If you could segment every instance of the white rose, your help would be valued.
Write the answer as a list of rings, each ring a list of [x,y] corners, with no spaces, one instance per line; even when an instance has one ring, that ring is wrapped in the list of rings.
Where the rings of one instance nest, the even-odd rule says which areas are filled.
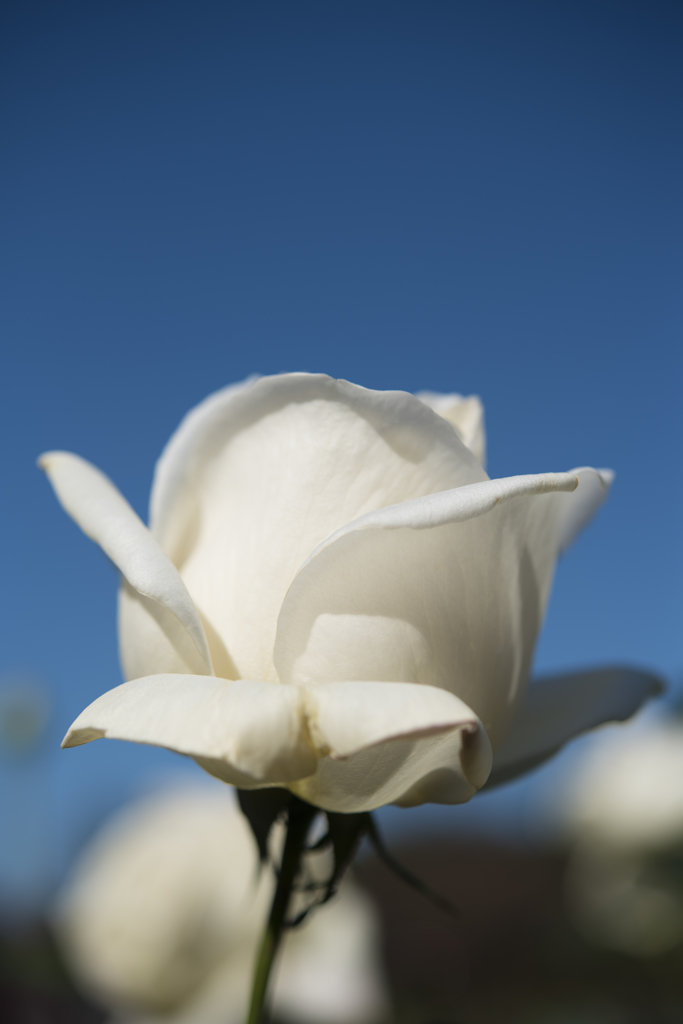
[[[274,882],[270,869],[259,872],[256,844],[230,790],[186,787],[150,795],[115,815],[81,854],[60,894],[54,918],[56,936],[75,976],[90,996],[110,1010],[116,1020],[134,1024],[241,1024],[247,1012],[253,959]],[[274,1005],[278,1019],[342,1024],[384,1019],[388,999],[379,966],[378,920],[367,897],[347,878],[337,897],[287,936],[274,987]]]
[[[465,802],[489,779],[494,749],[496,779],[508,778],[543,760],[575,734],[607,720],[628,717],[657,684],[649,677],[618,670],[561,677],[526,688],[533,650],[548,598],[556,559],[602,503],[613,474],[589,469],[491,480],[461,435],[483,451],[483,423],[475,401],[458,423],[457,397],[372,391],[322,375],[290,374],[250,381],[214,394],[188,414],[157,463],[148,530],[106,477],[77,456],[54,451],[40,459],[63,506],[122,571],[119,618],[121,661],[128,682],[99,698],[74,722],[63,744],[70,747],[104,736],[163,746],[194,757],[205,770],[241,788],[283,786],[326,811],[361,812],[385,803]]]
[[[606,737],[583,761],[572,791],[567,814],[573,840],[567,883],[568,907],[577,926],[592,941],[636,956],[658,955],[683,943],[683,887],[679,873],[683,849],[683,727],[680,722],[655,721]]]

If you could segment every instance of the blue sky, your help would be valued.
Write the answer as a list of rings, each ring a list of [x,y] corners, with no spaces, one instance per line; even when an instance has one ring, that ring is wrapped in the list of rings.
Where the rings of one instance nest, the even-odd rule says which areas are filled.
[[[374,388],[455,390],[481,394],[487,409],[491,476],[595,465],[617,469],[611,501],[561,566],[537,662],[542,671],[618,661],[653,667],[675,679],[681,668],[681,357],[683,234],[683,13],[678,2],[501,0],[232,3],[192,0],[7,3],[0,16],[2,342],[3,577],[1,666],[6,680],[18,672],[43,680],[52,695],[54,755],[44,781],[65,850],[99,816],[155,773],[182,767],[178,757],[112,742],[57,753],[56,740],[86,703],[120,681],[115,642],[115,580],[105,560],[62,513],[33,462],[42,449],[74,449],[107,471],[143,516],[155,459],[184,412],[212,390],[250,374],[296,369],[323,371]]]

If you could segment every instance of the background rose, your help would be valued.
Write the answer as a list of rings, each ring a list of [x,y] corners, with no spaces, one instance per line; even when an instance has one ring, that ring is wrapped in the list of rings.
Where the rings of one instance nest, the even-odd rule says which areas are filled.
[[[257,849],[250,830],[230,791],[186,785],[180,789],[158,792],[124,808],[111,819],[82,853],[60,895],[54,918],[55,932],[73,972],[86,991],[122,1021],[152,1024],[227,1024],[244,1020],[256,947],[273,886],[272,871],[266,867],[259,873]],[[379,964],[377,919],[368,898],[347,878],[338,896],[287,937],[273,990],[274,1009],[278,1019],[346,1024],[381,1020],[386,1016],[387,998]]]
[[[464,802],[489,779],[495,749],[494,780],[509,778],[546,758],[574,734],[605,721],[629,716],[657,683],[649,676],[617,669],[555,678],[526,688],[534,644],[545,610],[556,559],[604,500],[612,474],[589,469],[489,481],[481,463],[460,438],[468,432],[405,392],[374,392],[320,375],[292,374],[255,380],[216,393],[187,415],[158,462],[152,494],[149,531],[105,476],[74,455],[52,452],[41,459],[62,504],[123,572],[119,615],[121,660],[128,682],[95,701],[73,724],[64,745],[75,745],[103,736],[153,743],[191,755],[209,772],[244,789],[279,784],[329,811],[363,811],[387,803]],[[458,407],[457,399],[426,397],[441,411]],[[469,429],[469,440],[483,456],[483,430]]]
[[[587,755],[573,784],[569,809],[572,851],[567,884],[568,908],[577,926],[593,942],[637,956],[654,956],[683,944],[683,727],[680,721],[659,719],[607,737]]]

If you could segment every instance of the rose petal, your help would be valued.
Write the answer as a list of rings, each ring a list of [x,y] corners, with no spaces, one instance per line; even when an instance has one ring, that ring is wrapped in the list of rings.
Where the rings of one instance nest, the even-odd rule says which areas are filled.
[[[242,678],[276,679],[272,658],[277,617],[284,595],[301,564],[321,541],[347,522],[368,511],[415,496],[486,479],[481,466],[444,421],[413,396],[400,392],[375,392],[321,375],[292,374],[262,379],[239,390],[220,393],[191,413],[161,458],[152,499],[152,531],[177,566],[205,620],[219,637]]]
[[[39,465],[46,473],[62,506],[86,534],[100,546],[121,572],[129,585],[123,599],[126,607],[122,614],[124,626],[121,636],[121,648],[124,670],[162,665],[173,671],[192,669],[195,674],[210,674],[212,670],[211,657],[199,614],[179,574],[140,519],[113,484],[102,472],[82,458],[69,452],[47,452],[39,458]],[[142,652],[147,641],[150,645],[148,657]],[[135,602],[134,591],[143,596]],[[141,624],[141,635],[133,635]]]
[[[560,555],[571,545],[578,534],[592,519],[607,497],[615,475],[613,471],[608,469],[595,470],[587,467],[583,467],[572,471],[579,477],[580,485],[573,494],[565,498],[559,498],[558,548]]]
[[[578,484],[573,474],[549,474],[484,482],[425,497],[368,514],[337,533],[317,549],[293,582],[280,614],[274,660],[283,682],[318,684],[355,679],[423,683],[449,690],[462,699],[481,719],[493,745],[503,736],[525,687],[535,639],[544,611],[557,552],[558,499]]]
[[[566,674],[537,680],[529,688],[516,716],[511,732],[496,753],[488,787],[505,782],[535,767],[555,754],[565,743],[584,732],[608,722],[623,721],[631,717],[645,701],[661,692],[663,684],[655,675],[631,669],[617,667]]]
[[[407,683],[377,682],[340,682],[306,689],[306,708],[311,739],[320,753],[329,754],[319,765],[315,775],[290,787],[303,798],[328,810],[355,813],[393,802],[408,806],[426,801],[456,803],[467,801],[486,780],[492,763],[490,743],[476,715],[456,697],[442,689]]]
[[[259,378],[254,374],[242,382],[225,387],[209,396],[186,414],[166,445],[156,464],[150,499],[150,529],[167,551],[174,553],[178,561],[182,561],[184,556],[178,551],[183,545],[182,531],[195,514],[196,494],[206,464],[224,444],[225,421],[229,416],[233,399],[254,384]]]
[[[477,788],[466,778],[462,763],[485,763],[491,747],[483,729],[471,734],[465,727],[427,738],[398,740],[366,749],[342,762],[327,757],[319,761],[315,775],[300,781],[289,784],[289,788],[303,799],[324,809],[342,813],[359,813],[392,803],[407,807],[429,802],[435,803],[456,804],[470,801]]]
[[[461,440],[474,454],[482,466],[486,467],[486,437],[484,419],[484,408],[480,398],[476,395],[464,396],[456,393],[446,394],[428,391],[421,391],[415,396],[452,424]]]
[[[326,685],[306,688],[306,711],[312,739],[317,749],[336,759],[345,759],[367,748],[398,739],[421,739],[465,726],[471,733],[482,727],[476,715],[457,697],[439,688],[408,683],[370,682],[333,682]],[[489,775],[485,773],[477,778],[480,787]]]
[[[170,610],[156,601],[141,595],[123,577],[118,596],[118,621],[119,653],[123,677],[128,680],[148,675],[166,673],[195,674],[210,674],[185,628]],[[225,652],[221,658],[222,645],[214,643],[210,647],[215,673],[224,678],[236,678],[236,672]]]
[[[316,754],[307,739],[300,690],[273,683],[240,680],[232,681],[207,676],[164,674],[132,680],[104,694],[83,711],[70,728],[63,742],[64,747],[76,746],[103,737],[161,746],[195,758],[209,772],[236,786],[251,787],[259,783],[279,784],[311,774],[316,768]]]

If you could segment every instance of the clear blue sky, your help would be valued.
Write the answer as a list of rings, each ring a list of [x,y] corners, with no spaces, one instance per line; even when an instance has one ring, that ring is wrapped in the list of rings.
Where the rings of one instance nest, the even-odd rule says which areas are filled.
[[[618,661],[653,667],[675,678],[681,666],[681,412],[683,296],[683,7],[663,0],[464,0],[241,3],[209,0],[96,0],[44,3],[14,0],[0,12],[2,344],[2,669],[42,677],[54,693],[54,754],[46,783],[67,847],[87,822],[133,790],[145,775],[179,763],[171,754],[110,742],[57,753],[56,740],[86,703],[120,681],[116,655],[114,575],[102,557],[60,510],[33,460],[44,448],[72,448],[105,469],[144,516],[154,460],[184,412],[208,393],[251,372],[320,370],[374,388],[455,390],[480,393],[487,407],[491,476],[598,465],[617,469],[611,502],[561,566],[537,662],[542,671]]]

